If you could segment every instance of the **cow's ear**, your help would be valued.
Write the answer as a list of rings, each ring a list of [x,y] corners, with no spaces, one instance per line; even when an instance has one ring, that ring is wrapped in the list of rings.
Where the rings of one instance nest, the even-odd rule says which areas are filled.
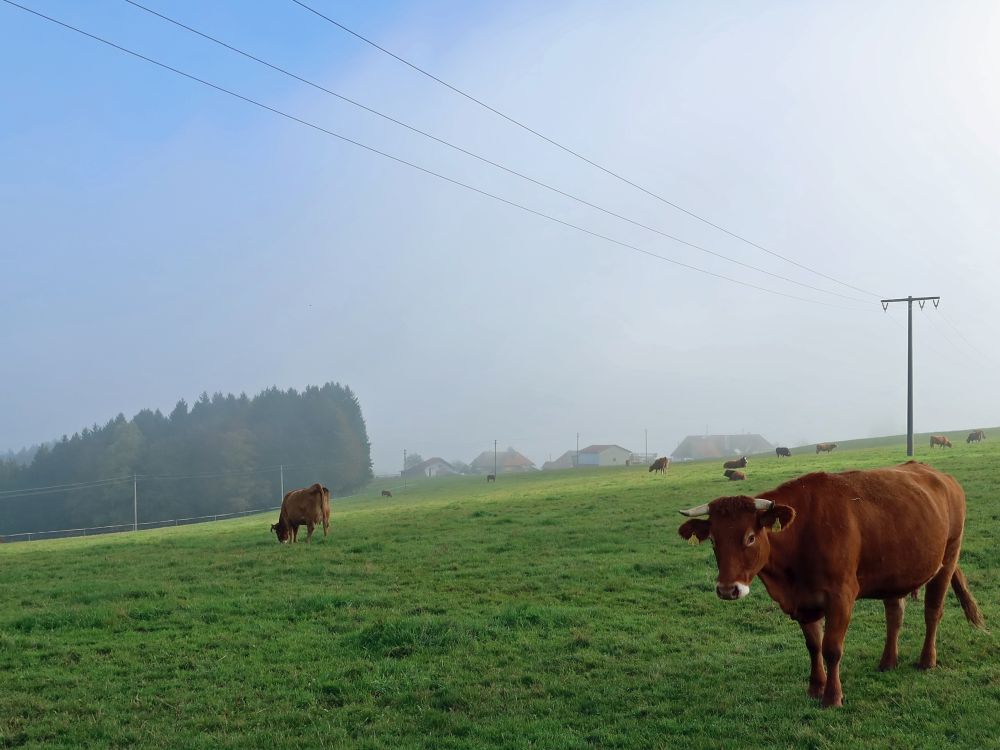
[[[769,528],[773,531],[777,532],[790,525],[794,520],[796,513],[792,507],[785,505],[778,504],[768,511],[761,511],[758,515],[758,523],[761,528]]]
[[[709,536],[710,530],[710,521],[702,519],[692,519],[685,522],[679,527],[678,532],[681,537],[685,539],[691,540],[695,539],[699,542],[703,541]]]

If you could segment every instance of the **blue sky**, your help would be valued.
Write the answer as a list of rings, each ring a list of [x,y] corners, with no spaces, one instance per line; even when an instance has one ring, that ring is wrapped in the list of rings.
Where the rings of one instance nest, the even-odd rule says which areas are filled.
[[[369,424],[377,468],[391,471],[403,449],[467,461],[497,438],[540,462],[571,447],[577,430],[585,442],[615,442],[634,448],[648,427],[651,448],[666,453],[688,433],[754,431],[780,443],[894,432],[905,426],[903,310],[887,316],[870,296],[863,311],[796,302],[677,269],[449,186],[157,69],[9,7],[0,5],[0,226],[0,314],[2,318],[0,449],[44,440],[147,407],[170,408],[182,396],[341,381],[357,390]],[[1000,178],[1000,19],[993,3],[846,3],[676,4],[672,3],[342,4],[316,0],[316,6],[406,57],[686,207],[801,262],[885,295],[942,294],[944,318],[917,317],[918,430],[999,424],[992,343]],[[406,121],[614,210],[752,264],[836,291],[846,291],[693,221],[520,132],[289,3],[148,1],[149,6]],[[284,110],[561,218],[707,269],[816,300],[859,306],[733,267],[497,173],[178,30],[122,2],[24,0],[24,4]]]

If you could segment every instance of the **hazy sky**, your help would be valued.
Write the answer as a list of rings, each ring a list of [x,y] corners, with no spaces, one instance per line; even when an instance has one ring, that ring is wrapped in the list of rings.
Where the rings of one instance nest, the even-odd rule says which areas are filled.
[[[905,430],[905,305],[883,312],[876,296],[844,288],[716,231],[519,130],[286,0],[263,3],[147,0],[149,6],[366,104],[613,211],[738,260],[857,300],[798,287],[698,252],[482,165],[192,36],[118,0],[22,0],[24,4],[307,120],[538,210],[661,255],[814,302],[805,302],[739,286],[666,263],[471,193],[166,72],[1,3],[0,7],[0,450],[39,442],[148,407],[169,410],[179,398],[338,381],[356,390],[366,417],[377,471],[398,470],[403,449],[468,461],[498,440],[541,462],[581,443],[620,443],[668,454],[686,434],[751,431],[780,444],[859,437]],[[1000,425],[994,328],[1000,309],[994,289],[1000,261],[1000,5],[994,2],[667,2],[356,3],[310,0],[317,8],[539,131],[703,217],[798,262],[880,296],[942,295],[940,310],[915,311],[916,429],[930,430]]]

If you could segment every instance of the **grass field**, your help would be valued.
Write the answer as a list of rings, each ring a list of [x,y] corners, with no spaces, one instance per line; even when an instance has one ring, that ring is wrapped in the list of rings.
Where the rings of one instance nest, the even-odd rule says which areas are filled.
[[[890,674],[876,672],[885,628],[881,602],[861,602],[855,611],[842,666],[846,708],[825,712],[805,694],[809,663],[798,627],[781,613],[756,581],[747,600],[723,603],[713,594],[715,568],[710,546],[690,547],[677,536],[678,510],[733,491],[760,492],[807,470],[881,466],[899,462],[899,446],[750,461],[748,482],[731,486],[715,464],[678,465],[664,478],[639,469],[581,470],[501,478],[496,485],[468,477],[420,482],[386,501],[367,496],[335,505],[331,537],[309,545],[279,546],[269,534],[270,516],[118,536],[0,545],[0,747],[301,748],[923,748],[1000,746],[1000,652],[995,635],[970,629],[950,592],[939,637],[939,668],[925,674],[914,669],[923,632],[922,611],[911,605],[901,639],[901,667]],[[969,514],[962,564],[990,627],[1000,625],[997,531],[1000,514],[1000,439],[933,453],[918,445],[918,456],[959,477],[968,494]]]

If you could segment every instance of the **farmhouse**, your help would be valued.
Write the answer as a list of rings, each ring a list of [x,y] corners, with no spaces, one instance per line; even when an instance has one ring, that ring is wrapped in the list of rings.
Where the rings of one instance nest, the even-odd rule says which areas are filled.
[[[559,458],[545,462],[541,467],[544,472],[544,470],[565,469],[572,468],[576,465],[575,460],[576,453],[574,450],[570,450],[561,455]]]
[[[434,457],[426,460],[407,469],[400,474],[404,477],[411,478],[432,477],[456,474],[458,473],[451,464],[438,457]]]
[[[605,444],[601,445],[592,445],[580,450],[577,463],[578,466],[625,466],[632,456],[632,452],[620,446],[612,444]]]
[[[726,435],[688,436],[675,448],[671,455],[674,460],[719,458],[772,452],[775,447],[760,435],[749,434]]]
[[[511,447],[506,450],[496,453],[496,473],[512,473],[534,471],[538,469],[532,461]],[[470,463],[470,468],[477,473],[484,474],[494,473],[494,451],[484,451]]]

